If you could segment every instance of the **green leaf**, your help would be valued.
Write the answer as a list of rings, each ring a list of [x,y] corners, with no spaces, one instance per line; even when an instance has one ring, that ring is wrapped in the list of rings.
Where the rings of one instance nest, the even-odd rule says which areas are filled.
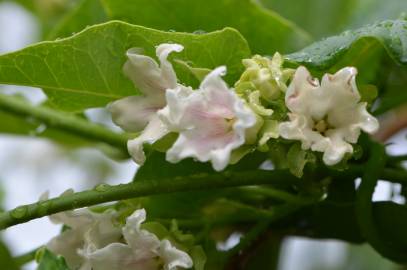
[[[297,64],[304,65],[317,70],[325,70],[330,68],[340,61],[344,64],[356,66],[356,62],[372,58],[365,56],[370,54],[379,48],[384,48],[391,57],[397,62],[401,64],[407,64],[407,21],[403,20],[395,20],[393,21],[385,21],[371,25],[352,31],[347,31],[338,36],[334,36],[313,44],[300,51],[286,56],[288,60]],[[349,57],[346,62],[342,61],[346,54],[353,54],[354,57]]]
[[[52,30],[49,34],[48,37],[49,40],[66,37],[73,35],[73,34],[82,30],[88,26],[105,22],[108,20],[107,16],[100,1],[101,0],[82,0],[74,9],[70,10]]]
[[[11,255],[11,254],[6,245],[0,241],[0,261],[1,269],[14,270],[18,270],[19,268]]]
[[[393,245],[396,245],[405,250],[407,250],[407,206],[403,205],[399,205],[395,203],[391,202],[378,202],[374,204],[374,216],[381,236],[387,241]]]
[[[343,29],[343,27],[346,21],[351,15],[352,9],[355,5],[355,0],[290,0],[260,0],[261,3],[268,8],[274,10],[283,16],[291,20],[299,25],[314,36],[314,37],[319,38],[329,35],[334,34]]]
[[[299,0],[259,0],[263,5],[275,11],[296,23],[315,37],[318,38],[334,35],[345,30],[358,28],[368,24],[383,20],[394,19],[398,19],[402,13],[407,11],[407,1],[403,0],[388,0],[386,1],[380,0]]]
[[[37,270],[69,270],[64,258],[61,256],[57,256],[47,249],[44,248],[37,253],[37,258],[38,266]]]
[[[134,87],[130,80],[123,75],[122,68],[126,60],[125,51],[133,47],[143,47],[148,56],[155,56],[155,46],[161,43],[168,42],[180,43],[185,47],[184,51],[173,57],[193,63],[195,67],[212,68],[225,64],[228,68],[227,80],[233,83],[239,76],[242,70],[241,59],[250,56],[250,51],[245,40],[236,30],[228,28],[218,31],[201,35],[182,33],[164,32],[116,21],[111,22],[91,27],[70,38],[49,42],[43,42],[13,53],[0,56],[0,83],[6,84],[31,86],[43,88],[52,103],[59,108],[74,111],[80,111],[87,108],[104,106],[111,101],[127,96],[141,94]],[[179,79],[183,82],[188,83],[192,75],[179,73]]]
[[[220,29],[224,27],[232,27],[241,32],[248,41],[254,53],[267,54],[273,55],[276,50],[284,53],[299,49],[308,44],[311,40],[307,33],[289,21],[283,18],[276,13],[262,8],[251,0],[240,0],[236,1],[228,0],[131,0],[102,0],[106,7],[107,12],[112,18],[126,21],[132,23],[167,31],[172,30],[189,32],[200,31],[212,31]]]

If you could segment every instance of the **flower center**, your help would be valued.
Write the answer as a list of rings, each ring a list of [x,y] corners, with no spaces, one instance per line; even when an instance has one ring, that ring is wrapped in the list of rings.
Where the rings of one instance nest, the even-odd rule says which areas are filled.
[[[232,118],[225,118],[225,121],[227,125],[227,132],[232,132],[233,130],[234,123],[236,122],[236,118],[234,117]]]
[[[325,135],[325,132],[328,130],[333,128],[328,122],[326,118],[324,118],[320,120],[314,120],[314,125],[312,129],[314,131],[316,131],[322,134],[323,135]]]

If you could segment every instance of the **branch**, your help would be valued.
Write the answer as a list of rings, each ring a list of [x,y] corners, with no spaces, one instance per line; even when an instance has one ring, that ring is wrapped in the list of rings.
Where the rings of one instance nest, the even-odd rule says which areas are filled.
[[[89,140],[103,142],[111,146],[118,148],[127,154],[127,143],[128,137],[122,134],[117,133],[107,128],[70,114],[39,106],[34,106],[22,100],[11,96],[0,94],[0,110],[20,116],[25,117],[32,117],[50,127],[70,133]]]
[[[372,200],[373,194],[382,171],[386,163],[384,146],[378,143],[373,143],[371,149],[370,158],[366,165],[365,172],[362,178],[362,180],[357,192],[356,209],[357,219],[362,235],[366,238],[367,242],[383,256],[397,262],[406,262],[405,251],[398,248],[391,241],[387,241],[380,233],[374,221]]]
[[[256,170],[252,171],[227,172],[212,174],[199,174],[186,177],[180,177],[156,180],[149,180],[111,186],[104,184],[99,185],[92,190],[80,192],[39,202],[32,204],[20,206],[10,211],[0,214],[0,229],[4,229],[8,227],[59,212],[94,205],[101,203],[126,199],[145,196],[186,191],[211,189],[266,184],[277,184],[298,182],[300,180],[285,170],[280,170],[268,171]]]

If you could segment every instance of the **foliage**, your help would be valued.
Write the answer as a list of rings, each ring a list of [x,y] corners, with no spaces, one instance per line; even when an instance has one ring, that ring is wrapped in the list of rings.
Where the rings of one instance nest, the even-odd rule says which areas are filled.
[[[394,157],[386,153],[384,144],[373,141],[362,120],[350,123],[354,138],[332,145],[347,148],[339,163],[327,164],[323,156],[328,150],[306,145],[305,138],[282,137],[281,123],[295,122],[295,111],[288,104],[297,98],[314,98],[307,89],[324,88],[331,81],[342,83],[342,88],[357,92],[352,100],[338,94],[329,109],[345,108],[341,115],[355,108],[354,117],[365,116],[368,123],[386,118],[385,112],[399,110],[407,101],[404,89],[407,82],[407,21],[398,15],[399,11],[407,11],[406,1],[394,0],[390,3],[377,0],[340,1],[304,0],[295,1],[205,0],[82,0],[45,6],[44,1],[17,1],[36,16],[42,24],[44,40],[17,51],[0,55],[0,84],[39,87],[46,93],[47,101],[36,105],[22,97],[0,94],[0,133],[45,138],[69,149],[84,147],[98,148],[111,159],[128,159],[132,154],[131,143],[138,136],[148,138],[139,145],[147,156],[130,183],[112,186],[103,183],[88,191],[73,193],[27,205],[0,214],[0,229],[49,215],[67,225],[59,237],[66,235],[81,235],[74,249],[88,255],[107,246],[96,246],[105,240],[98,226],[107,223],[116,245],[131,244],[121,231],[128,217],[138,209],[146,208],[147,220],[142,227],[152,239],[167,240],[179,251],[188,253],[194,262],[194,269],[257,269],[261,266],[275,270],[281,242],[286,236],[299,235],[319,239],[337,239],[352,243],[368,243],[381,255],[397,263],[407,263],[406,205],[392,202],[373,202],[373,193],[379,179],[400,184],[405,194],[407,173],[401,164],[407,156]],[[108,126],[93,123],[83,113],[90,108],[111,108],[113,102],[131,96],[140,107],[131,116],[146,124],[141,128],[115,132]],[[245,121],[254,123],[238,135],[243,137],[243,142],[227,152],[219,151],[203,158],[199,155],[212,143],[218,146],[222,132],[233,135],[245,109],[251,113]],[[37,254],[38,270],[67,269],[73,259],[42,248]],[[316,120],[310,112],[306,119],[312,122],[309,132],[316,132],[326,139],[335,127],[344,132],[346,126],[334,127],[327,114]],[[166,133],[155,141],[148,136],[151,110]],[[0,264],[8,269],[19,269],[6,247],[0,245]],[[215,246],[237,232],[243,235],[238,245],[225,251]],[[145,89],[165,90],[153,98],[166,100],[145,110],[143,101],[151,102]],[[178,46],[168,57],[155,48],[163,42]],[[229,165],[216,173],[210,163],[226,156]],[[330,98],[322,95],[308,102],[322,107]],[[170,149],[181,152],[182,160],[169,159]],[[139,72],[128,78],[126,67],[133,64]],[[300,71],[319,79],[306,78],[297,86]],[[194,145],[196,152],[180,151],[180,146]],[[214,88],[218,89],[218,99],[204,94]],[[226,76],[221,76],[218,66],[227,66]],[[162,253],[154,263],[167,264]],[[80,207],[89,207],[83,212],[69,212]],[[214,118],[227,114],[222,124]],[[85,215],[87,221],[82,223],[76,215]],[[125,52],[132,48],[133,62]],[[112,120],[123,127],[123,119]],[[226,95],[219,94],[221,88],[227,88]],[[202,141],[190,141],[192,134]],[[207,127],[193,130],[203,122]],[[211,133],[219,124],[221,132]],[[311,106],[301,113],[318,109]],[[362,179],[359,186],[354,185],[357,178]],[[196,116],[201,105],[206,109]],[[93,206],[104,202],[114,202],[107,205]],[[326,37],[316,42],[313,38]],[[345,102],[357,104],[349,107]],[[89,241],[95,245],[89,249]]]

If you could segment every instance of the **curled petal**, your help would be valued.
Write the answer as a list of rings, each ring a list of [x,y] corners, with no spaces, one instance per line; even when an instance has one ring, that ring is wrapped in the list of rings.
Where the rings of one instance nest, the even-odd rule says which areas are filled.
[[[144,209],[140,209],[135,211],[132,215],[127,218],[126,224],[123,228],[123,235],[125,239],[129,246],[133,249],[136,254],[136,258],[142,258],[153,257],[156,255],[151,251],[158,249],[160,245],[160,240],[153,234],[145,230],[140,229],[141,224],[145,221],[146,217],[146,213]]]
[[[177,78],[175,73],[171,64],[167,59],[168,55],[172,52],[179,52],[183,50],[183,46],[176,44],[160,44],[156,50],[157,55],[162,65],[159,67],[155,60],[150,57],[143,55],[140,48],[133,48],[128,50],[127,53],[128,60],[125,64],[123,68],[124,73],[132,80],[136,87],[140,89],[145,95],[164,96],[166,89],[175,88],[177,84]]]
[[[137,138],[128,141],[127,146],[128,146],[128,150],[133,159],[136,163],[140,165],[144,164],[146,158],[144,153],[143,146],[144,143],[152,144],[163,137],[168,134],[168,130],[163,124],[156,114],[150,120],[147,126]]]
[[[163,240],[161,241],[160,250],[160,254],[165,264],[164,265],[164,269],[167,270],[174,270],[178,269],[178,267],[186,268],[190,268],[193,266],[193,262],[190,256],[186,253],[176,248],[167,240]]]

